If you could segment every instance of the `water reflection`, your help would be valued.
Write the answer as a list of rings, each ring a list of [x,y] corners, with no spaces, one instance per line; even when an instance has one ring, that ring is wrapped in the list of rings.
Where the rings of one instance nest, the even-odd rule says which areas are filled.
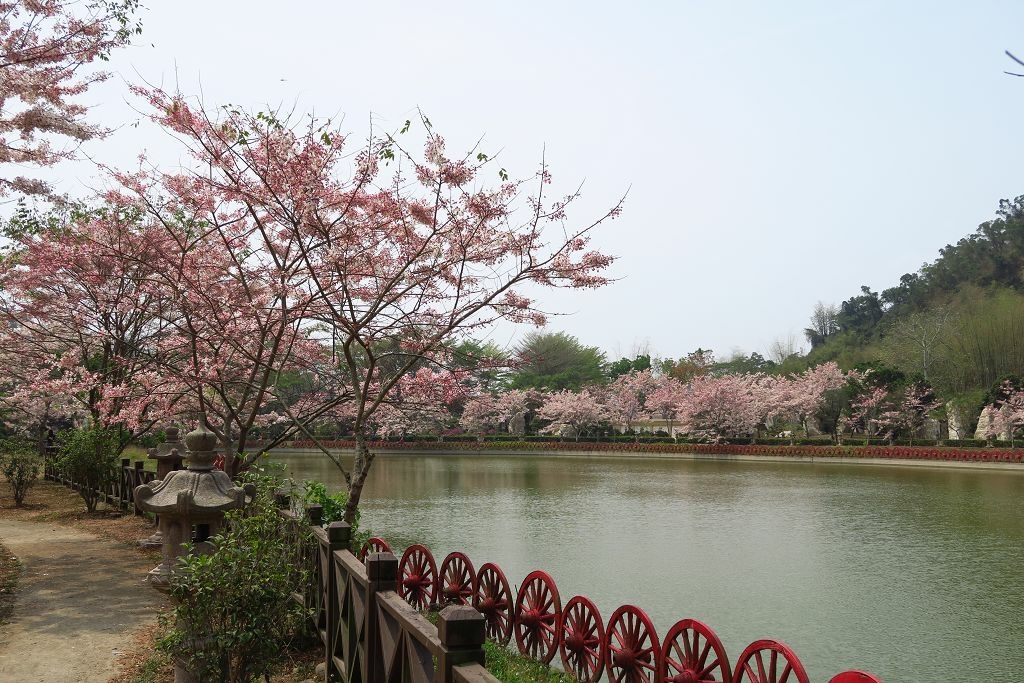
[[[476,564],[495,560],[514,583],[536,567],[551,572],[565,601],[580,591],[592,598],[607,617],[618,604],[635,603],[648,611],[662,635],[677,618],[692,615],[716,628],[733,659],[749,641],[762,637],[783,639],[801,656],[813,681],[823,681],[845,667],[873,670],[889,682],[945,680],[954,671],[970,680],[1016,680],[1024,669],[1024,619],[1024,473],[833,465],[623,458],[547,457],[380,456],[367,487],[363,524],[401,547],[415,541],[427,543],[439,558],[453,549],[464,550]],[[342,478],[325,458],[310,455],[282,457],[297,477],[323,479],[339,487]]]

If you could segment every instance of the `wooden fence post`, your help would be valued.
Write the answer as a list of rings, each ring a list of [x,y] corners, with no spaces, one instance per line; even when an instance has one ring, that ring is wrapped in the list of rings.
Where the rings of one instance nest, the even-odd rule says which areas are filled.
[[[327,681],[340,680],[345,680],[345,672],[337,671],[334,665],[334,657],[340,612],[338,602],[338,589],[336,575],[334,568],[334,551],[348,549],[351,537],[351,527],[347,522],[341,521],[330,522],[326,528],[328,544],[325,550],[327,554],[326,561],[322,564],[322,569],[327,575],[323,577],[327,588],[324,608],[326,620],[325,626],[326,630],[325,644]]]
[[[133,516],[137,515],[140,512],[134,504],[134,488],[142,484],[143,482],[143,473],[145,464],[143,460],[138,460],[134,462],[134,468],[131,497],[132,501],[131,507]]]
[[[323,510],[322,505],[318,504],[312,504],[306,507],[306,513],[309,519],[311,526],[321,526]]]
[[[398,560],[394,554],[386,552],[369,554],[365,562],[368,579],[365,606],[364,640],[365,646],[364,673],[364,683],[380,683],[384,678],[385,671],[379,626],[379,613],[377,605],[377,594],[381,592],[398,592]]]
[[[438,633],[442,646],[434,683],[454,683],[453,667],[463,664],[472,663],[485,664],[485,654],[483,648],[485,640],[485,617],[471,605],[451,605],[441,610]]]
[[[128,499],[131,488],[129,477],[129,471],[131,468],[131,460],[124,457],[121,461],[121,466],[119,471],[118,484],[119,506],[123,513],[127,513],[129,505]]]

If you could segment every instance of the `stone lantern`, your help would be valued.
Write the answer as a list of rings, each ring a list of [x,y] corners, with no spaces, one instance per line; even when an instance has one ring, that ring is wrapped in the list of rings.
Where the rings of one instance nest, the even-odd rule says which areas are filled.
[[[179,429],[174,426],[168,426],[165,431],[165,440],[156,447],[147,451],[148,458],[157,462],[156,479],[163,480],[170,472],[180,469],[186,445],[179,440]],[[162,535],[159,529],[150,536],[139,541],[139,545],[146,548],[162,546]]]
[[[226,473],[214,468],[216,436],[203,424],[185,436],[186,453],[185,458],[186,469],[171,471],[163,478],[137,487],[134,492],[136,504],[139,509],[157,514],[159,518],[159,530],[162,536],[163,562],[149,573],[148,580],[155,588],[167,590],[177,559],[184,553],[183,544],[192,540],[200,551],[208,539],[219,532],[226,511],[243,507],[251,501],[255,491],[254,484],[236,487]]]

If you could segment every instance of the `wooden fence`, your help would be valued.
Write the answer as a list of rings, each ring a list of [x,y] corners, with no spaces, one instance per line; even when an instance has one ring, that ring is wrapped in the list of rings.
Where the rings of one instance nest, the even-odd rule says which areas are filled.
[[[155,473],[144,469],[144,460],[139,460],[121,459],[116,475],[95,491],[99,500],[110,506],[119,508],[124,512],[137,512],[134,499],[134,488],[155,480]],[[69,477],[65,471],[58,466],[55,449],[50,448],[44,457],[44,478],[64,485],[77,491],[83,484]]]
[[[563,606],[555,581],[544,571],[530,572],[515,595],[499,566],[488,562],[476,570],[467,555],[453,551],[438,566],[428,548],[414,543],[397,559],[384,539],[370,538],[355,556],[350,550],[350,528],[339,521],[323,527],[321,506],[307,508],[304,515],[288,509],[287,496],[281,496],[283,535],[294,542],[294,566],[306,567],[307,582],[292,597],[311,611],[315,628],[326,649],[327,680],[360,683],[462,682],[491,683],[496,680],[484,667],[482,647],[485,636],[506,647],[514,639],[521,655],[547,665],[559,654],[564,670],[579,683],[597,683],[604,675],[610,683],[811,683],[799,658],[784,642],[762,638],[748,645],[734,662],[711,627],[693,618],[680,619],[661,639],[644,610],[633,605],[622,605],[605,621],[593,601],[578,594]],[[831,677],[828,683],[882,683],[878,677],[860,670],[848,670]],[[442,607],[437,630],[419,612]]]
[[[296,564],[307,569],[308,581],[292,597],[311,611],[313,627],[325,646],[326,680],[350,683],[499,683],[484,667],[485,618],[482,614],[469,605],[450,606],[441,610],[436,627],[398,594],[398,559],[389,552],[369,554],[363,563],[350,551],[351,529],[346,522],[333,522],[324,528],[319,525],[320,509],[316,506],[306,511],[308,520],[288,509],[281,509],[283,531],[294,543],[293,550]]]

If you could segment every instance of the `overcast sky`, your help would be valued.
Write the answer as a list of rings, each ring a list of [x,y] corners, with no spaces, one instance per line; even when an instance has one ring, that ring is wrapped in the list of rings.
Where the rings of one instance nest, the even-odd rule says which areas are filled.
[[[130,98],[126,84],[143,80],[201,96],[207,105],[286,106],[301,112],[345,116],[345,127],[362,138],[371,115],[386,127],[397,126],[421,106],[454,150],[484,134],[484,149],[500,150],[511,174],[531,174],[545,145],[557,188],[568,191],[584,179],[585,200],[574,215],[582,219],[602,211],[629,187],[625,214],[595,235],[598,247],[619,257],[612,272],[620,281],[605,289],[545,295],[545,308],[570,313],[551,324],[615,355],[647,343],[658,356],[680,356],[700,346],[727,357],[733,349],[764,352],[773,339],[801,332],[816,301],[838,304],[865,284],[883,290],[991,217],[999,199],[1024,193],[1024,173],[1020,164],[1024,115],[1024,79],[1002,74],[1014,66],[1002,53],[1007,48],[1024,55],[1024,2],[763,2],[370,2],[148,1],[143,35],[109,64],[117,76],[88,94],[97,122],[124,127],[85,149],[95,160],[130,166],[144,148],[158,163],[175,164],[181,155],[174,141],[138,120],[142,103]],[[75,195],[98,183],[90,166],[61,167],[59,189]],[[507,345],[515,333],[503,327],[493,339]]]

